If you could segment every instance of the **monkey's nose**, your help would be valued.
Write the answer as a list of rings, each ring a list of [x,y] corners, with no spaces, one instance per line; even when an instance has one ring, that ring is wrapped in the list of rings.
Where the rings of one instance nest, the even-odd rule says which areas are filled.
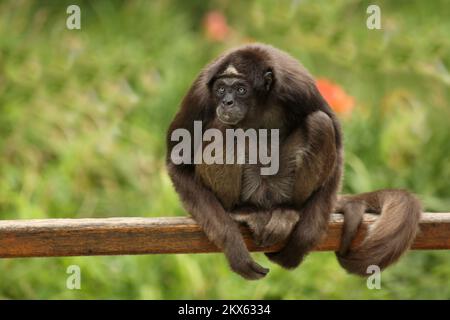
[[[232,106],[234,103],[234,101],[232,100],[223,100],[222,102],[224,106]]]

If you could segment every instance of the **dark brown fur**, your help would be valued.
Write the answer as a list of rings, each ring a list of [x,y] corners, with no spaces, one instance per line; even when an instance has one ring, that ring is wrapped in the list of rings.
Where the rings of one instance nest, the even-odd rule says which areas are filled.
[[[396,190],[384,190],[353,196],[344,196],[336,203],[342,175],[343,151],[340,125],[335,115],[318,91],[311,76],[293,57],[268,45],[255,44],[238,48],[227,52],[205,67],[194,82],[169,128],[167,142],[168,146],[167,163],[169,174],[186,210],[196,219],[210,240],[223,250],[233,270],[248,279],[259,279],[269,271],[253,261],[244,243],[236,222],[245,223],[252,229],[257,243],[264,246],[287,239],[287,245],[279,252],[267,254],[268,258],[286,268],[293,268],[299,265],[307,253],[316,246],[326,232],[329,216],[335,206],[345,215],[345,224],[341,249],[337,254],[341,265],[349,271],[365,276],[368,265],[375,264],[383,268],[396,260],[408,247],[416,235],[421,205],[408,192]],[[280,129],[280,170],[273,176],[259,176],[259,164],[174,165],[169,158],[175,143],[170,140],[172,131],[179,128],[187,129],[193,136],[193,124],[195,120],[202,121],[204,129],[215,128],[222,130],[229,128]],[[246,117],[236,125],[229,126],[220,122],[217,118],[211,87],[219,76],[230,64],[253,85],[254,106],[248,109]],[[362,245],[354,249],[349,248],[365,210],[372,210],[382,214]],[[273,82],[266,84],[263,74],[268,71],[273,72]]]
[[[376,265],[383,269],[396,261],[411,245],[418,231],[418,225],[422,209],[420,203],[415,197],[405,190],[379,190],[362,194],[341,196],[338,201],[336,211],[344,213],[345,218],[343,235],[340,250],[336,253],[341,266],[350,272],[361,275],[366,275],[368,265]],[[363,242],[355,248],[350,248],[351,241],[355,235],[364,212],[377,213],[381,215],[371,228]]]

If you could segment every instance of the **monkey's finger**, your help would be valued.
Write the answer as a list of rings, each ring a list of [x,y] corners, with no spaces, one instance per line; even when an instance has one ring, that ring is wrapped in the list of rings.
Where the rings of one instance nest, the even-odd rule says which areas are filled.
[[[259,278],[265,277],[263,276],[267,275],[270,270],[270,269],[263,267],[254,261],[252,261],[251,260],[250,265],[253,271],[262,276]]]
[[[263,278],[269,271],[269,269],[267,269],[261,266],[252,260],[248,260],[236,266],[231,266],[232,270],[234,271],[246,279],[251,280],[257,280]]]

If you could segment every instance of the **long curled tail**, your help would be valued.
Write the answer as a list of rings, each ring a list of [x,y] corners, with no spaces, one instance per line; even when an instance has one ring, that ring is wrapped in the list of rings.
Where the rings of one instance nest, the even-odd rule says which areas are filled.
[[[371,265],[377,265],[381,270],[395,262],[411,245],[418,231],[419,222],[422,210],[420,202],[410,193],[404,190],[380,190],[356,195],[343,195],[339,197],[336,210],[344,214],[344,225],[340,249],[336,254],[340,265],[349,272],[363,276],[367,276],[367,267]],[[361,244],[353,248],[349,248],[362,220],[365,211],[380,214],[379,218],[369,229],[367,235]]]

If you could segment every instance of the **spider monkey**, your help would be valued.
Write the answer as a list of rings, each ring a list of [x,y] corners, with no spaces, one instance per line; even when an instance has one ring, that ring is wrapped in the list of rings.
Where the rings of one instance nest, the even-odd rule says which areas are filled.
[[[343,168],[343,145],[340,124],[336,116],[319,92],[312,77],[302,65],[287,53],[268,45],[252,44],[239,47],[226,52],[210,63],[201,71],[181,103],[181,107],[169,127],[167,137],[167,168],[174,186],[185,208],[199,224],[209,239],[224,252],[232,270],[247,279],[260,279],[270,271],[253,260],[244,242],[238,227],[240,223],[246,224],[251,230],[257,244],[264,247],[284,240],[286,244],[279,252],[265,253],[270,260],[288,269],[296,268],[308,253],[317,245],[326,232],[330,213],[335,210],[344,214],[344,225],[340,247],[336,255],[341,265],[349,272],[365,276],[368,265],[377,265],[382,269],[396,261],[409,247],[416,235],[421,212],[421,204],[413,195],[403,190],[380,190],[363,194],[338,196],[340,188]],[[190,163],[174,164],[171,157],[177,143],[172,136],[173,131],[180,128],[193,135],[195,121],[199,121],[204,128],[213,128],[223,133],[228,129],[277,129],[279,133],[279,171],[273,175],[261,175],[262,163],[207,164],[194,162],[195,146],[189,151]],[[350,246],[366,210],[380,215],[361,244],[355,247]]]

